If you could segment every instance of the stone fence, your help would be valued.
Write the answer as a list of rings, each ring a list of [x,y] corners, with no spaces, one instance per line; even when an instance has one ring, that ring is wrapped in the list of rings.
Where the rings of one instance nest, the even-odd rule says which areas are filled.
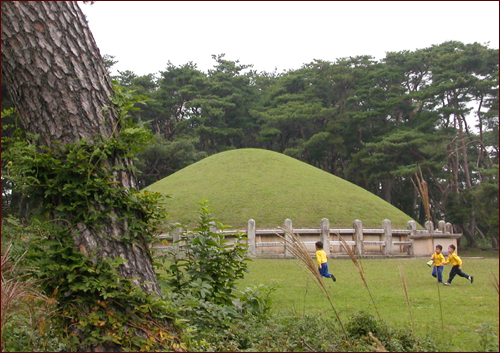
[[[331,246],[323,246],[328,257],[343,257],[347,255],[336,234],[340,234],[358,257],[394,257],[398,256],[407,257],[430,256],[437,244],[443,245],[443,253],[447,256],[447,249],[450,244],[457,246],[457,239],[463,235],[453,233],[452,224],[440,220],[436,231],[432,222],[426,222],[424,230],[418,230],[416,221],[409,221],[406,229],[393,229],[390,220],[383,220],[381,228],[363,228],[361,220],[355,220],[352,228],[330,228],[328,219],[325,218],[321,220],[319,228],[294,228],[291,219],[285,220],[284,226],[301,236],[302,240],[313,256],[315,249],[315,242],[320,241]],[[251,256],[262,257],[281,257],[288,258],[292,257],[284,242],[277,234],[283,235],[284,231],[280,229],[257,229],[255,220],[251,219],[248,223],[247,229],[238,231],[246,233],[248,238],[248,249]],[[171,234],[164,234],[158,237],[174,243],[180,239],[180,228],[175,228]],[[222,231],[214,229],[212,230],[225,234],[229,242],[236,230],[228,230]],[[154,243],[153,248],[167,248],[170,246],[160,243]]]

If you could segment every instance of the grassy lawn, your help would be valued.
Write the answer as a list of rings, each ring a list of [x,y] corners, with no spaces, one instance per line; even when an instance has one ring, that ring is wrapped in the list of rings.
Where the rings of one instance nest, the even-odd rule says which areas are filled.
[[[382,319],[395,328],[410,327],[410,315],[405,300],[404,291],[398,264],[401,263],[407,285],[416,333],[423,337],[429,334],[435,338],[440,351],[481,351],[481,334],[476,331],[483,325],[490,325],[490,331],[497,335],[495,339],[498,343],[499,319],[499,298],[498,293],[493,285],[493,273],[498,279],[499,273],[499,262],[498,255],[484,258],[465,258],[467,252],[463,252],[464,272],[475,277],[473,285],[464,278],[456,276],[451,286],[437,285],[436,281],[431,275],[431,269],[426,266],[426,259],[365,259],[361,260],[370,290]],[[249,273],[238,285],[242,289],[252,285],[264,284],[276,286],[276,291],[272,294],[273,312],[281,314],[316,314],[334,318],[333,312],[328,302],[318,287],[295,259],[255,259],[249,263]],[[338,278],[335,284],[329,279],[325,279],[336,308],[343,321],[363,310],[377,316],[368,293],[353,263],[346,259],[329,259],[330,271]],[[443,272],[446,281],[451,268],[448,264]],[[444,323],[443,329],[438,295],[440,294]]]

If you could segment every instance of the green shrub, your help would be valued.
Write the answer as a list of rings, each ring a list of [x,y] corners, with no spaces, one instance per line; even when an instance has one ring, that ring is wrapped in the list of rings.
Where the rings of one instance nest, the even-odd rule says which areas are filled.
[[[120,344],[126,350],[133,351],[142,349],[149,350],[153,347],[179,347],[178,331],[184,327],[177,317],[175,308],[163,299],[147,295],[130,280],[118,276],[116,269],[122,261],[104,259],[94,264],[80,253],[74,251],[72,241],[65,231],[52,222],[43,222],[33,217],[27,226],[12,218],[3,221],[3,237],[13,241],[13,256],[18,260],[23,253],[22,265],[38,269],[25,278],[37,282],[42,293],[46,293],[45,302],[56,303],[57,312],[42,321],[33,321],[32,316],[16,315],[6,329],[7,336],[2,332],[2,343],[5,338],[9,345],[6,349],[21,350],[60,350],[71,351],[82,345],[110,341]],[[144,335],[133,333],[135,328],[139,332],[148,332]],[[26,332],[22,332],[21,327],[26,328]],[[75,334],[76,329],[81,333]]]
[[[167,282],[176,293],[189,293],[196,298],[203,299],[218,304],[230,304],[235,297],[235,284],[237,280],[242,278],[247,270],[246,260],[248,261],[247,251],[248,245],[242,242],[247,239],[242,232],[234,233],[235,238],[232,243],[225,239],[225,234],[216,231],[216,229],[224,230],[228,228],[212,217],[207,201],[203,200],[200,204],[200,217],[197,228],[182,233],[178,242],[180,251],[171,251],[172,261],[167,271]]]
[[[231,331],[249,321],[262,320],[266,318],[271,308],[270,295],[274,289],[264,285],[247,288],[243,291],[237,290],[235,285],[237,280],[242,278],[247,270],[247,245],[242,242],[247,238],[241,233],[236,233],[234,242],[229,243],[223,234],[215,230],[227,228],[212,216],[207,201],[203,200],[200,204],[200,217],[198,227],[180,234],[179,251],[170,251],[165,255],[156,257],[156,265],[159,269],[163,263],[165,270],[164,278],[160,282],[166,298],[170,301],[189,326],[184,338],[189,344],[191,349],[197,349],[202,351],[239,349],[248,345],[251,340],[242,340],[246,342],[233,343]]]
[[[327,352],[338,351],[347,351],[347,347],[340,329],[330,318],[298,315],[281,316],[277,315],[263,320],[252,318],[247,319],[229,327],[225,330],[208,338],[207,342],[212,342],[212,348],[221,351],[293,352],[308,351]]]
[[[436,351],[436,344],[431,338],[422,339],[413,335],[410,328],[406,328],[403,330],[393,329],[384,322],[377,319],[373,316],[365,312],[361,312],[353,317],[346,325],[346,329],[352,340],[355,350],[374,350],[378,345],[376,341],[377,339],[386,351],[397,352],[404,351],[408,352],[421,351]]]
[[[240,310],[246,313],[249,313],[256,316],[260,316],[264,317],[267,316],[271,309],[270,295],[276,288],[260,284],[262,285],[248,287],[243,291],[239,291],[239,297],[233,300],[233,304]]]
[[[362,314],[353,320],[351,327],[356,333],[367,332],[365,336],[350,337],[350,342],[346,341],[340,326],[336,322],[335,318],[325,313],[315,316],[290,313],[283,313],[261,318],[251,316],[235,321],[226,327],[207,331],[202,334],[203,339],[199,341],[196,349],[202,351],[222,351],[297,352],[307,351],[320,352],[372,352],[379,348],[373,339],[369,337],[367,328],[376,329],[377,336],[386,351],[436,351],[436,345],[434,341],[429,339],[415,341],[411,333],[391,329],[379,322]]]
[[[255,343],[253,339],[237,333],[241,327],[260,326],[267,318],[266,314],[271,306],[267,294],[260,297],[260,293],[268,293],[269,288],[257,290],[251,289],[251,295],[244,295],[240,298],[236,299],[230,304],[217,304],[195,296],[188,292],[183,294],[174,292],[166,293],[167,298],[183,318],[188,326],[182,338],[188,345],[190,350],[201,351],[231,351],[240,350]]]
[[[361,312],[360,314],[352,318],[346,325],[346,329],[349,335],[353,338],[358,339],[362,337],[367,336],[370,331],[375,335],[377,335],[381,329],[379,323],[375,317],[367,313]]]

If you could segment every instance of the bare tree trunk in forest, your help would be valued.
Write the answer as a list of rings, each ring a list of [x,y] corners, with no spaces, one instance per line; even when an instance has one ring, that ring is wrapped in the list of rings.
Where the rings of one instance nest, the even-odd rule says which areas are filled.
[[[452,144],[449,145],[449,150],[451,155],[449,159],[450,159],[450,163],[449,164],[451,168],[451,171],[453,175],[453,179],[452,189],[455,193],[459,194],[459,164],[458,147],[455,139]]]
[[[491,239],[491,243],[493,248],[496,249],[500,248],[499,247],[499,236],[497,235],[498,236],[493,236]]]
[[[457,228],[464,234],[468,241],[470,247],[477,248],[478,245],[473,233],[471,233],[469,228],[467,226],[463,225],[457,225]]]
[[[471,188],[472,187],[469,168],[468,163],[468,156],[465,142],[464,131],[463,123],[462,119],[459,115],[455,115],[455,119],[457,119],[459,128],[459,133],[461,144],[462,156],[463,162],[463,166],[465,177],[467,188]]]
[[[26,132],[40,134],[40,142],[52,148],[56,141],[65,145],[86,138],[92,141],[97,135],[105,139],[118,132],[118,113],[113,110],[110,98],[113,94],[113,88],[98,49],[84,17],[76,2],[2,1],[1,8],[2,77],[6,82]],[[161,296],[148,247],[143,238],[139,247],[117,240],[127,235],[127,220],[120,220],[119,210],[116,218],[111,218],[100,232],[89,225],[79,224],[73,233],[74,246],[85,254],[92,253],[97,261],[99,257],[121,257],[128,261],[119,267],[119,274],[127,278],[139,278],[133,282],[148,292]],[[109,157],[105,164],[110,168],[119,167],[113,173],[117,183],[129,189],[137,187],[136,176],[127,168],[133,164],[131,159]],[[107,234],[113,237],[105,237],[99,233]]]
[[[389,175],[387,179],[382,183],[382,196],[385,201],[389,203],[391,203],[391,194],[393,183],[393,179],[392,175]]]
[[[476,223],[475,227],[475,231],[477,231],[477,233],[482,237],[480,238],[485,239],[487,238],[483,232],[481,231],[477,225]]]
[[[483,97],[481,97],[477,111],[478,120],[478,124],[480,141],[480,149],[477,162],[477,168],[482,168],[484,163],[482,163],[485,153],[486,153],[484,145],[483,126],[482,116],[481,113],[481,109],[483,102]],[[481,178],[482,180],[482,175]]]
[[[466,185],[468,189],[472,188],[472,184],[471,181],[469,168],[468,163],[468,157],[463,127],[464,122],[462,121],[462,117],[458,115],[454,116],[458,120],[459,130],[459,134],[461,142],[461,146],[463,163],[463,168],[465,176]],[[470,229],[468,230],[471,238],[474,238],[476,221],[475,218],[475,213],[476,212],[472,211],[470,217]],[[475,238],[474,242],[476,244]]]

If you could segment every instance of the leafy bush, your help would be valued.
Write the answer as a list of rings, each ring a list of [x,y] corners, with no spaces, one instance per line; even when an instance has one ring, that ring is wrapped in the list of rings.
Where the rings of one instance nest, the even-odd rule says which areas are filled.
[[[334,319],[324,315],[317,316],[301,315],[277,316],[273,317],[260,327],[260,338],[254,342],[254,349],[258,351],[303,351],[330,352],[347,351],[347,346],[340,328]]]
[[[430,352],[437,351],[435,342],[429,338],[415,340],[410,333],[391,329],[384,324],[363,314],[359,315],[350,322],[354,333],[367,332],[366,335],[348,337],[350,341],[346,341],[343,333],[335,318],[330,316],[326,313],[314,316],[290,313],[282,313],[265,317],[247,316],[237,320],[233,320],[224,327],[215,327],[196,334],[197,341],[189,347],[198,351],[228,351],[237,352],[241,351],[274,352],[299,352],[303,351],[316,352],[371,352],[381,348],[390,351],[425,351]],[[376,329],[377,334],[372,334],[380,341],[381,347],[370,337],[367,328]]]
[[[275,287],[271,287],[264,285],[259,285],[257,286],[247,287],[245,291],[239,291],[240,294],[239,297],[233,300],[233,304],[240,310],[247,313],[261,317],[265,317],[269,314],[271,307],[270,295],[275,289]]]
[[[363,312],[358,315],[352,318],[346,325],[346,329],[349,335],[353,338],[358,339],[364,336],[367,336],[369,332],[371,332],[376,335],[380,332],[380,325],[375,317],[369,314]]]
[[[166,256],[157,256],[156,268],[165,267],[165,277],[160,282],[166,297],[190,326],[183,338],[190,345],[190,349],[195,349],[203,351],[237,349],[247,346],[251,340],[245,339],[241,342],[233,342],[232,331],[248,322],[263,320],[268,316],[271,307],[270,296],[274,288],[262,285],[250,287],[243,291],[236,289],[236,281],[242,278],[247,270],[247,246],[243,241],[247,238],[241,233],[234,234],[234,241],[229,243],[224,234],[216,231],[228,228],[213,218],[207,201],[203,200],[200,204],[200,217],[198,227],[182,233],[178,242],[178,250],[169,251]],[[186,228],[180,225],[181,230]]]
[[[19,254],[25,254],[20,263],[38,269],[26,275],[26,281],[39,284],[39,291],[46,293],[45,301],[57,305],[57,314],[48,316],[46,309],[42,310],[45,314],[41,320],[35,321],[25,313],[15,315],[2,333],[2,343],[8,343],[6,349],[15,351],[26,350],[72,351],[78,346],[110,341],[119,344],[123,349],[133,351],[142,349],[147,350],[157,346],[181,347],[177,331],[184,327],[180,321],[176,319],[176,312],[172,305],[161,298],[149,296],[127,279],[119,277],[116,270],[121,261],[101,261],[94,264],[80,253],[74,251],[71,239],[53,222],[43,222],[32,216],[29,225],[24,225],[12,217],[3,221],[2,238],[12,240],[14,258],[19,258]],[[23,303],[33,305],[35,301]]]
[[[248,317],[244,320],[238,321],[223,330],[215,331],[210,331],[204,334],[205,344],[199,347],[205,351],[239,351],[278,352],[315,351],[320,352],[347,351],[348,349],[340,329],[329,319],[324,317],[295,315],[291,314],[286,316],[271,316],[266,318]]]
[[[413,335],[411,329],[401,330],[392,329],[387,324],[382,321],[378,320],[373,316],[365,312],[361,312],[353,317],[346,325],[346,329],[352,340],[356,351],[374,350],[378,347],[382,346],[385,350],[393,352],[406,351],[406,352],[419,351],[435,351],[435,344],[433,340],[429,338],[423,340]]]
[[[170,251],[173,260],[167,271],[167,281],[174,291],[178,293],[189,293],[194,297],[218,304],[230,304],[235,297],[234,289],[236,281],[242,278],[247,270],[247,251],[248,245],[243,242],[247,238],[240,232],[234,234],[234,242],[230,243],[225,237],[224,233],[217,232],[217,229],[222,230],[228,228],[212,217],[207,201],[203,200],[200,204],[200,215],[199,226],[190,231],[182,233],[179,242],[179,251]]]

